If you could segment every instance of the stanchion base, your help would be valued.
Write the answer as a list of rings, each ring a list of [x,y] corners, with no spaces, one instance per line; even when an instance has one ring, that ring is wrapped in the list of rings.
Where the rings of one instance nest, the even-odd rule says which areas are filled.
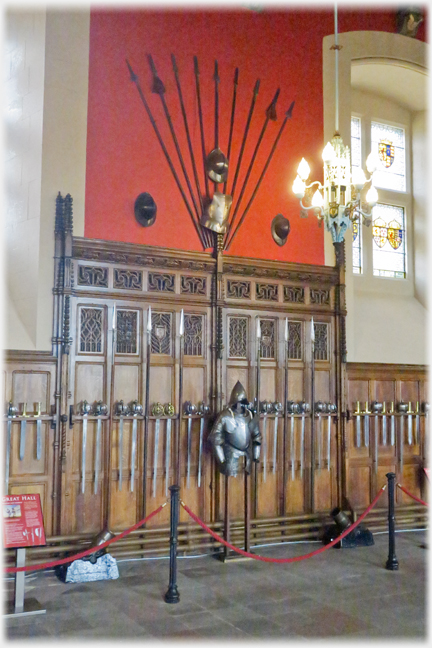
[[[42,608],[41,604],[37,600],[33,598],[29,598],[24,601],[23,610],[16,612],[15,609],[15,601],[10,601],[6,602],[5,609],[4,618],[19,617],[30,615],[42,614],[46,613],[46,609]]]
[[[388,570],[398,570],[399,566],[399,564],[397,558],[395,558],[387,560],[385,567]]]
[[[169,588],[164,597],[165,602],[170,604],[174,604],[179,602],[180,600],[180,596],[177,588],[176,586],[172,588]]]

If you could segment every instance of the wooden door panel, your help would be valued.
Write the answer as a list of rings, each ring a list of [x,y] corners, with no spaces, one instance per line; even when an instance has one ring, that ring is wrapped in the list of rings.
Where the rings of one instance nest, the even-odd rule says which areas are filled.
[[[50,411],[51,381],[51,371],[12,371],[12,393],[11,397],[12,401],[16,406],[20,405],[20,411],[22,411],[22,404],[26,402],[27,408],[27,413],[37,412],[37,403],[41,402],[41,412],[46,413]]]
[[[74,388],[75,400],[76,406],[84,400],[92,404],[96,401],[100,400],[105,401],[105,366],[101,363],[93,363],[77,362],[75,369],[75,384]]]

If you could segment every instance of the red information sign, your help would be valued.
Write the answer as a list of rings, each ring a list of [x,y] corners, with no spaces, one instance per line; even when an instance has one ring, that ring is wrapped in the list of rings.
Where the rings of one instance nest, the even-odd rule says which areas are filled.
[[[25,495],[10,495],[2,497],[3,503],[3,513],[4,547],[9,548],[26,547],[46,544],[42,513],[39,494],[27,494]]]

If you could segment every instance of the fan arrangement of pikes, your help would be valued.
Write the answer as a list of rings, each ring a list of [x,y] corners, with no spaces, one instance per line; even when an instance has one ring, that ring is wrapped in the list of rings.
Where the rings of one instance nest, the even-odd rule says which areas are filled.
[[[165,85],[158,75],[152,56],[147,55],[153,78],[151,91],[159,96],[177,154],[186,186],[183,185],[162,137],[138,79],[129,62],[126,60],[131,79],[135,84],[141,99],[201,243],[205,249],[218,245],[219,249],[228,250],[239,229],[243,223],[262,182],[287,122],[291,118],[294,102],[292,102],[277,133],[264,166],[253,190],[240,216],[239,210],[256,158],[267,128],[268,122],[277,120],[276,105],[280,90],[278,89],[265,112],[265,118],[246,172],[238,197],[236,193],[238,179],[260,84],[258,79],[255,84],[230,191],[227,194],[228,173],[235,118],[238,78],[238,68],[235,69],[233,87],[230,126],[226,156],[219,147],[219,86],[220,80],[217,60],[214,69],[214,95],[215,99],[214,122],[214,146],[208,154],[205,141],[198,60],[195,55],[194,60],[195,88],[199,120],[201,151],[196,154],[193,149],[177,64],[174,55],[171,55],[172,64],[181,110],[195,186],[194,192],[167,104]],[[197,158],[201,159],[201,167],[204,178],[204,193],[201,188],[197,164]],[[210,196],[209,179],[214,183],[214,193]],[[221,183],[224,187],[219,191]]]

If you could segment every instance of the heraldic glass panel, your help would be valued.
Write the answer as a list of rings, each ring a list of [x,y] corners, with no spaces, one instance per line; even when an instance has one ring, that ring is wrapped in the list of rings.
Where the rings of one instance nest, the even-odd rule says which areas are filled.
[[[406,191],[405,139],[405,133],[404,129],[391,126],[375,122],[371,122],[371,148],[378,160],[378,165],[374,175],[374,185],[379,188],[387,189],[402,192]]]
[[[351,117],[351,163],[353,167],[361,167],[362,163],[361,158],[361,121],[359,117]]]
[[[378,276],[400,278],[406,278],[405,229],[405,219],[404,208],[395,206],[382,204],[378,204],[372,209],[373,229],[373,275]]]

